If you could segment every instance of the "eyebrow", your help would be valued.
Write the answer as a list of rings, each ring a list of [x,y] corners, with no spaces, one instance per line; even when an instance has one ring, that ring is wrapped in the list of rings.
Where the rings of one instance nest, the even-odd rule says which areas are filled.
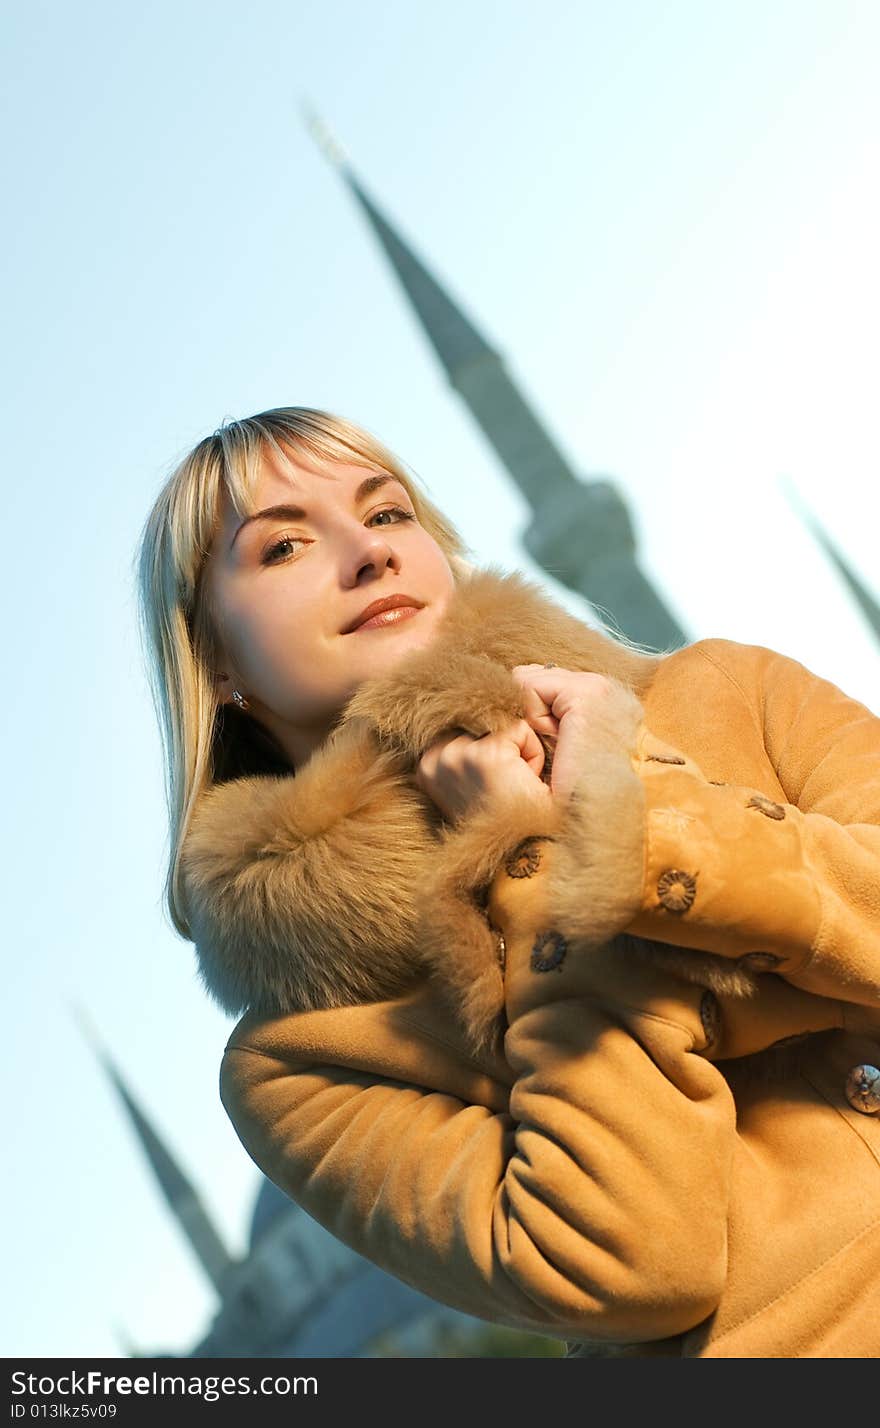
[[[238,527],[230,543],[231,551],[240,532],[247,526],[257,521],[280,518],[294,520],[301,520],[307,518],[307,512],[302,508],[293,504],[282,503],[265,508],[244,520]],[[357,486],[352,503],[357,505],[374,491],[397,479],[386,473],[370,475]]]

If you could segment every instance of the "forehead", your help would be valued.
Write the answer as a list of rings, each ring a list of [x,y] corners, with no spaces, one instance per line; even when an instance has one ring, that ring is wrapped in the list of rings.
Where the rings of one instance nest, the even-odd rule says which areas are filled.
[[[353,462],[298,453],[286,448],[279,450],[267,446],[261,452],[259,460],[249,482],[244,486],[242,507],[224,486],[221,492],[221,530],[233,532],[244,518],[267,506],[284,503],[293,503],[312,506],[326,498],[337,499],[345,497],[371,472],[382,471],[391,481],[399,479],[373,463]]]
[[[285,448],[279,450],[269,447],[263,448],[250,495],[254,508],[265,503],[265,498],[279,497],[289,499],[298,494],[304,497],[331,489],[344,487],[360,478],[366,472],[363,465],[297,453]]]

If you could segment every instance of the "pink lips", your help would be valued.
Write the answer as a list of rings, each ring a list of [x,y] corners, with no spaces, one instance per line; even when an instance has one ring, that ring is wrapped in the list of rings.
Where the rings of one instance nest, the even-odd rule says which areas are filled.
[[[354,628],[358,630],[370,628],[378,628],[403,622],[417,613],[417,607],[411,606],[400,606],[384,611],[361,623]]]
[[[379,620],[377,617],[390,611],[406,608],[408,615],[413,614],[418,609],[423,607],[424,603],[405,593],[399,593],[373,601],[361,611],[342,633],[348,633],[360,628],[369,627],[379,627],[383,624],[394,623],[404,616],[399,616],[394,620]]]

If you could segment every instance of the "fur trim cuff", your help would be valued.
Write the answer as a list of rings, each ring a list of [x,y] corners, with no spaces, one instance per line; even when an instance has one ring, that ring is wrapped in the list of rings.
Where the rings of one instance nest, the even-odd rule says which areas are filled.
[[[527,837],[555,837],[559,824],[559,808],[544,787],[534,798],[518,792],[507,797],[494,796],[491,805],[473,810],[459,825],[444,828],[441,845],[425,880],[423,904],[428,911],[419,933],[420,954],[448,996],[476,1052],[500,1047],[504,1031],[504,970],[499,933],[491,925],[485,910],[489,889],[506,855]]]
[[[608,695],[580,734],[575,732],[577,765],[581,772],[564,809],[562,825],[548,882],[549,904],[553,909],[554,926],[566,937],[581,939],[586,946],[601,946],[624,930],[641,906],[645,852],[645,795],[635,767],[635,753],[643,715],[642,703],[625,686],[613,681]]]

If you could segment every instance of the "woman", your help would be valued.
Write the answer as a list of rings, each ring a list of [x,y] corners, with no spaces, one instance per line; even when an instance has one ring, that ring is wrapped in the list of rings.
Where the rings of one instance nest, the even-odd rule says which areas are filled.
[[[263,1172],[339,1238],[399,1278],[468,1314],[570,1341],[572,1352],[707,1357],[874,1356],[880,1348],[880,815],[880,719],[796,662],[766,649],[713,638],[665,655],[649,654],[574,619],[523,578],[469,568],[460,539],[392,455],[366,433],[326,413],[292,407],[223,427],[183,460],[156,501],[140,547],[141,600],[167,748],[172,851],[166,895],[176,930],[195,943],[206,988],[238,1021],[223,1056],[220,1096],[245,1147]],[[399,615],[369,608],[397,596]]]

